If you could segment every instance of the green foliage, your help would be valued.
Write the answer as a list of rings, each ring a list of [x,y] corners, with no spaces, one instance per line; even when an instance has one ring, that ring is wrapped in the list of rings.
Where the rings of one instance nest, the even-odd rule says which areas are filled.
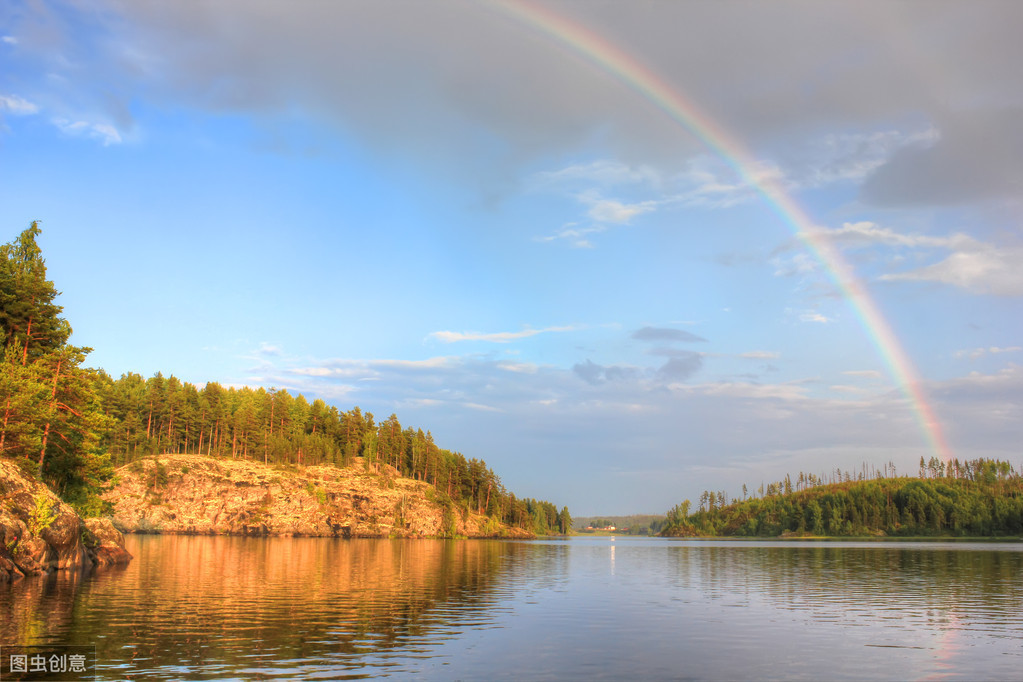
[[[1008,462],[979,459],[968,462],[921,462],[921,478],[876,476],[872,479],[852,480],[851,475],[833,483],[816,482],[786,494],[772,484],[767,487],[767,494],[723,506],[704,505],[695,514],[687,514],[684,503],[669,512],[662,535],[751,536],[808,535],[813,536],[1017,536],[1023,533],[1023,479]]]
[[[84,488],[77,488],[68,495],[65,500],[75,510],[77,514],[83,518],[90,518],[108,516],[113,513],[113,507],[111,503],[101,498],[97,491]]]
[[[28,525],[29,529],[33,535],[38,535],[51,526],[56,518],[56,505],[52,503],[47,495],[40,493],[33,498],[34,505],[29,512],[29,521]]]
[[[63,308],[54,302],[59,292],[47,278],[45,262],[36,240],[41,231],[34,221],[16,240],[0,247],[0,329],[3,333],[3,352],[0,361],[0,454],[17,460],[35,462],[38,476],[64,499],[80,498],[102,487],[112,472],[99,441],[112,422],[103,412],[98,389],[100,373],[80,367],[91,349],[69,345],[71,326],[61,315]]]
[[[686,536],[695,534],[695,529],[689,518],[689,510],[692,503],[687,499],[676,505],[665,514],[665,523],[662,532],[663,535],[672,536]]]
[[[444,507],[442,519],[442,526],[445,537],[453,539],[457,537],[457,520],[454,505],[450,504]]]
[[[147,380],[129,373],[116,380],[103,375],[102,397],[105,411],[113,424],[102,441],[115,462],[135,467],[139,459],[154,453],[189,453],[264,461],[283,472],[296,473],[300,466],[316,465],[357,466],[381,476],[382,485],[392,490],[396,485],[395,474],[428,482],[438,499],[451,500],[465,510],[492,517],[538,534],[563,533],[571,526],[571,514],[545,501],[517,498],[505,489],[497,475],[483,461],[437,447],[430,432],[402,426],[395,414],[377,425],[372,414],[355,407],[345,413],[317,399],[311,403],[302,395],[292,396],[287,390],[225,388],[208,382],[203,389],[159,373]]]
[[[165,488],[169,482],[169,477],[166,467],[156,458],[154,458],[152,467],[150,471],[149,480],[149,485],[150,489],[154,489]]]
[[[395,504],[395,525],[399,526],[403,528],[407,528],[409,524],[407,516],[409,502],[407,496],[403,495]]]
[[[130,372],[115,380],[102,371],[81,368],[90,349],[70,345],[71,328],[55,301],[59,292],[48,278],[38,242],[40,228],[35,222],[14,241],[0,247],[0,332],[4,333],[0,367],[0,455],[14,459],[85,515],[103,514],[108,507],[98,498],[111,481],[115,467],[129,464],[138,474],[144,471],[141,459],[162,454],[190,453],[261,461],[291,473],[307,465],[353,466],[358,459],[366,470],[384,474],[388,487],[394,487],[393,473],[430,483],[440,497],[466,510],[538,533],[567,532],[572,516],[548,502],[514,497],[484,461],[437,447],[430,432],[402,426],[395,414],[378,424],[372,414],[355,407],[348,411],[275,388],[225,388],[211,381],[202,388],[159,373],[147,379]],[[155,460],[148,480],[151,490],[167,486],[167,470]]]

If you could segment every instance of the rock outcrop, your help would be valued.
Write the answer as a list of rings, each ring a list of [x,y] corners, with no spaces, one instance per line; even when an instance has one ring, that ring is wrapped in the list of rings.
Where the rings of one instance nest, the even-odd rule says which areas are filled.
[[[225,460],[195,455],[163,455],[134,462],[117,470],[117,484],[104,497],[114,505],[113,523],[124,532],[355,537],[533,537],[528,533],[466,511],[448,501],[429,484],[401,477],[390,466],[379,472],[366,470],[360,460],[352,467],[340,468],[329,466],[277,467],[247,460]]]
[[[110,520],[94,519],[83,521],[71,507],[62,501],[43,484],[26,475],[14,460],[0,459],[0,582],[27,576],[60,570],[90,568],[95,566],[129,562],[132,557],[124,548],[123,538],[113,526]]]
[[[83,535],[87,550],[91,553],[94,566],[109,566],[131,562],[132,556],[125,548],[124,537],[109,518],[91,518],[85,520],[87,532]]]

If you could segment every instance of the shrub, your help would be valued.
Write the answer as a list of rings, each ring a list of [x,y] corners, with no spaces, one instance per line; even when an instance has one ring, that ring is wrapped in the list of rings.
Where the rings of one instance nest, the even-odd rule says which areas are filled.
[[[46,495],[40,493],[35,496],[34,501],[34,507],[30,510],[29,521],[29,528],[34,535],[38,535],[49,527],[56,518],[56,504],[52,503]]]

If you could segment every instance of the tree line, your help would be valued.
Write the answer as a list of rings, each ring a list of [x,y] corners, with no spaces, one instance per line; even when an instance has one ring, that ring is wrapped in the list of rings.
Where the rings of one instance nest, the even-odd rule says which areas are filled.
[[[771,536],[787,535],[868,536],[874,535],[907,536],[945,535],[964,536],[1023,535],[1023,477],[1008,462],[983,458],[966,461],[956,459],[946,462],[933,458],[926,463],[921,457],[919,476],[887,476],[878,471],[871,477],[840,472],[831,478],[798,476],[796,486],[788,475],[784,481],[761,488],[761,495],[729,502],[723,493],[705,491],[701,496],[699,509],[690,514],[691,501],[686,500],[669,510],[661,534],[668,536]]]
[[[319,399],[311,401],[282,389],[224,387],[214,381],[200,387],[160,373],[148,378],[130,372],[115,380],[104,371],[82,367],[90,348],[70,346],[71,328],[55,301],[59,293],[46,277],[45,262],[36,240],[41,230],[35,221],[16,240],[0,247],[0,330],[4,334],[0,384],[0,455],[17,460],[86,516],[103,513],[105,506],[98,496],[117,467],[144,457],[165,453],[191,453],[220,458],[242,458],[274,465],[331,465],[345,468],[358,462],[367,469],[392,472],[429,483],[443,500],[539,534],[569,532],[571,515],[547,501],[518,497],[506,489],[486,462],[438,447],[429,431],[402,425],[395,414],[378,423],[372,414],[355,407],[345,412]]]

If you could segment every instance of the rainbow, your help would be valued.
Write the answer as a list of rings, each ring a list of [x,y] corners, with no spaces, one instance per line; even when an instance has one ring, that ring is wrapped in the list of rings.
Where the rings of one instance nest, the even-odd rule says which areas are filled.
[[[945,462],[951,460],[951,450],[944,436],[941,425],[922,388],[915,369],[892,329],[867,291],[838,252],[824,237],[805,213],[776,181],[757,173],[755,159],[742,145],[657,74],[601,36],[546,8],[525,0],[491,0],[490,4],[499,11],[532,27],[587,59],[656,106],[685,129],[697,137],[726,162],[763,197],[766,203],[793,231],[795,235],[824,266],[858,318],[894,381],[908,399],[931,450]]]

